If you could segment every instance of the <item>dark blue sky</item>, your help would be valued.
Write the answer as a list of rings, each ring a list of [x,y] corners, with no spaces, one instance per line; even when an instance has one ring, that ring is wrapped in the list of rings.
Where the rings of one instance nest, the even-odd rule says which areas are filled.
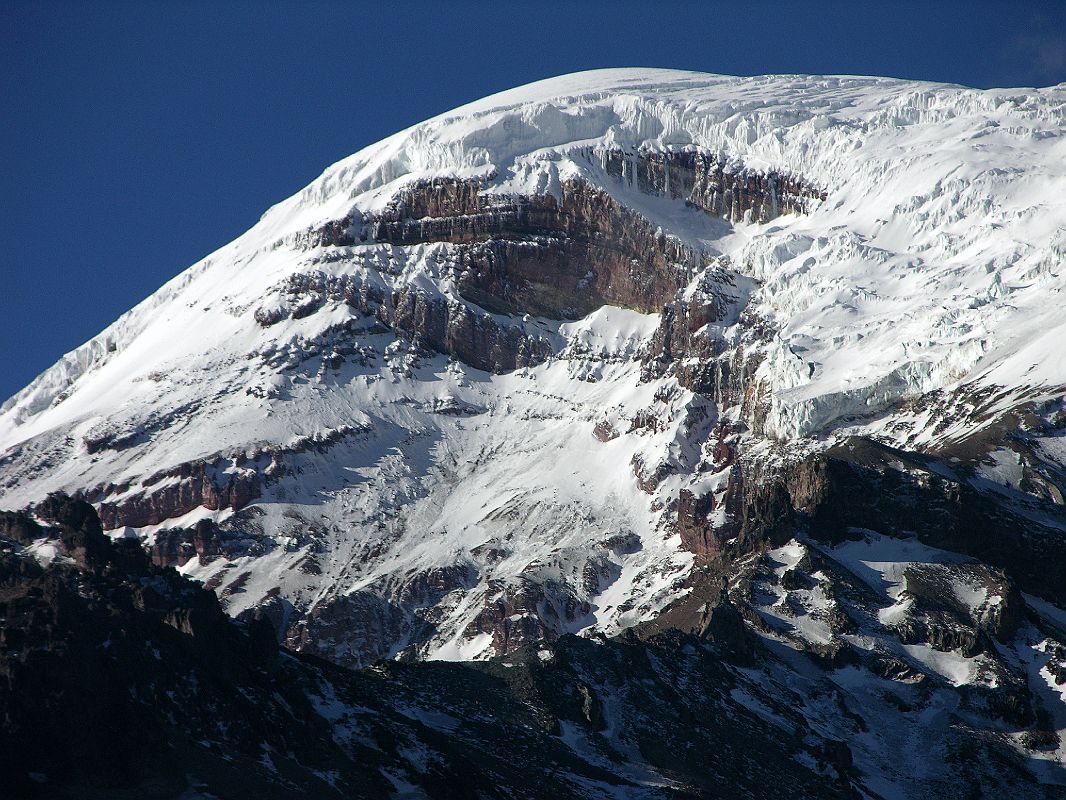
[[[682,3],[678,2],[462,3],[168,3],[0,2],[0,399],[8,396],[185,267],[250,227],[267,207],[301,188],[329,164],[402,127],[494,91],[565,72],[608,66],[659,66],[735,74],[786,72],[876,74],[990,86],[1046,85],[1066,81],[1066,3],[883,2]]]

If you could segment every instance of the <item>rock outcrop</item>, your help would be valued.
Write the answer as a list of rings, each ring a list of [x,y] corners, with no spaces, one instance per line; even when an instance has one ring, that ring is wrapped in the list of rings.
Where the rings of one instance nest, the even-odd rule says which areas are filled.
[[[138,527],[158,524],[169,518],[180,516],[200,507],[212,510],[227,508],[237,511],[259,496],[261,491],[261,476],[254,470],[239,469],[227,473],[220,457],[213,462],[198,461],[186,463],[148,477],[141,484],[146,491],[132,495],[121,501],[102,500],[109,494],[106,489],[93,499],[101,499],[99,510],[105,528]]]
[[[656,229],[647,219],[617,202],[610,194],[577,177],[562,182],[559,198],[552,194],[513,196],[493,194],[481,181],[441,178],[414,184],[401,190],[382,213],[370,215],[358,213],[306,233],[305,245],[340,247],[372,242],[406,246],[438,241],[459,245],[453,268],[460,294],[490,311],[575,319],[607,303],[652,312],[665,306],[703,264],[702,257]],[[635,185],[639,191],[684,201],[714,216],[734,221],[745,219],[766,222],[783,213],[805,212],[811,199],[824,199],[824,192],[810,189],[795,177],[740,169],[730,172],[724,159],[697,151],[628,153],[612,150],[586,153],[584,158],[600,160],[607,175]]]
[[[684,489],[677,507],[677,527],[687,548],[696,554],[715,555],[726,540],[737,539],[736,548],[743,550],[763,541],[774,542],[787,525],[809,531],[813,537],[832,544],[845,541],[855,528],[900,536],[915,535],[929,546],[968,555],[1009,573],[1022,589],[1047,597],[1066,600],[1066,547],[1051,525],[1038,522],[1020,510],[952,475],[954,469],[930,456],[917,457],[867,439],[853,438],[815,455],[792,462],[779,469],[764,467],[751,476],[739,462],[730,467],[729,480],[719,501],[711,494],[698,500]],[[1057,517],[1059,525],[1066,525],[1066,516],[1051,502],[1045,506],[1049,521]],[[717,527],[710,523],[710,513],[720,502],[725,508],[724,522]]]

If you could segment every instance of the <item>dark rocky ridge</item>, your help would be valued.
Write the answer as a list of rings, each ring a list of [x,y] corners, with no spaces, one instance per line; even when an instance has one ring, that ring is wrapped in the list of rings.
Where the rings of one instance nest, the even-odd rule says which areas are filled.
[[[694,637],[666,636],[647,643],[561,640],[545,662],[533,649],[518,653],[506,664],[388,664],[368,672],[348,672],[315,659],[280,650],[264,622],[243,626],[226,618],[214,595],[170,570],[149,565],[138,548],[110,544],[89,504],[57,497],[38,506],[52,526],[44,529],[20,513],[0,515],[0,753],[7,796],[55,798],[173,798],[195,793],[221,797],[383,797],[394,793],[396,780],[414,785],[430,798],[604,796],[609,792],[638,790],[633,776],[649,769],[667,779],[642,788],[640,797],[709,797],[727,789],[749,797],[765,796],[783,779],[796,797],[858,797],[846,745],[815,734],[793,713],[784,732],[731,698],[739,679],[709,645]],[[61,557],[44,568],[20,551],[47,537],[59,543]],[[582,758],[564,742],[575,736],[586,739],[590,759]],[[625,742],[638,747],[639,763],[617,750]]]
[[[1040,504],[1046,520],[1042,523],[993,493],[980,491],[959,478],[952,478],[951,468],[931,456],[918,456],[864,439],[852,439],[832,448],[823,455],[794,468],[784,480],[794,509],[817,538],[835,542],[846,536],[849,527],[860,527],[891,534],[912,533],[932,547],[968,555],[1006,571],[1022,589],[1062,603],[1066,602],[1066,541],[1061,534],[1066,527],[1066,509],[1051,502]]]
[[[1044,523],[994,493],[980,491],[960,477],[951,477],[959,465],[951,466],[930,455],[909,453],[865,438],[853,438],[815,455],[790,463],[780,470],[733,464],[723,501],[729,512],[727,524],[717,529],[707,521],[716,501],[712,498],[683,497],[678,508],[678,528],[687,549],[711,558],[722,552],[726,541],[735,538],[734,550],[750,549],[765,541],[776,542],[798,529],[808,532],[815,539],[832,543],[844,541],[852,528],[860,528],[896,536],[915,535],[928,546],[968,555],[1007,572],[1023,590],[1060,602],[1066,602],[1066,541],[1061,532],[1066,529],[1066,508],[1049,501],[1039,503]]]
[[[853,798],[870,795],[846,738],[863,736],[867,723],[829,680],[807,690],[830,701],[797,700],[796,689],[806,682],[747,630],[742,588],[708,599],[699,586],[694,593],[704,604],[692,623],[677,614],[615,640],[570,638],[518,649],[507,658],[479,664],[383,663],[368,671],[350,672],[309,656],[281,650],[263,619],[244,625],[226,618],[213,594],[168,569],[151,566],[137,547],[111,544],[90,505],[55,496],[36,509],[48,528],[19,513],[0,513],[0,754],[7,796],[53,798],[257,797],[374,798],[394,795],[397,782],[415,787],[429,798],[528,798],[636,796],[648,798],[771,797],[787,784],[790,797]],[[936,749],[948,767],[918,785],[951,796],[974,790],[984,798],[1055,797],[1055,786],[1036,786],[1023,765],[995,740],[971,728],[973,715],[959,717]],[[1033,718],[1025,692],[966,698],[966,707],[1012,720]],[[46,540],[59,547],[59,558],[43,568],[22,549]],[[793,580],[802,585],[826,565],[811,562]],[[818,704],[818,728],[805,719],[807,701]]]

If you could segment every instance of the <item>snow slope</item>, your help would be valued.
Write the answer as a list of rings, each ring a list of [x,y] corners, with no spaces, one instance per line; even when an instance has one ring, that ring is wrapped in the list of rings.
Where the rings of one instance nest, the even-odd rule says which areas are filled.
[[[466,305],[449,276],[450,244],[356,244],[337,258],[307,243],[307,231],[348,215],[381,212],[402,187],[439,177],[481,178],[486,194],[557,194],[565,180],[580,176],[688,246],[754,283],[746,310],[774,331],[753,381],[766,393],[766,436],[819,447],[842,425],[888,436],[900,403],[930,393],[1001,387],[1000,408],[1062,394],[1066,381],[1066,318],[1061,311],[1066,274],[1066,88],[979,91],[955,86],[864,77],[772,76],[745,78],[642,69],[583,72],[499,93],[414,126],[340,161],[296,195],[276,205],[249,232],[187,269],[88,343],[63,358],[0,408],[0,507],[22,507],[57,489],[72,491],[110,485],[110,502],[145,492],[143,479],[188,462],[207,460],[222,477],[265,464],[270,448],[288,448],[287,469],[254,503],[262,515],[243,523],[256,544],[226,564],[190,562],[185,568],[222,589],[242,573],[227,600],[236,614],[275,592],[299,615],[336,596],[380,597],[434,627],[426,645],[406,621],[378,644],[386,655],[417,643],[421,655],[469,659],[492,651],[488,634],[471,634],[477,615],[501,598],[513,618],[529,613],[514,598],[533,584],[542,621],[561,630],[616,629],[650,617],[675,595],[691,560],[670,525],[669,503],[697,477],[706,430],[690,424],[695,407],[711,425],[722,411],[666,378],[645,381],[637,356],[658,325],[658,316],[606,307],[575,323],[528,317],[508,321],[551,343],[557,356],[542,365],[495,376],[413,347],[340,302],[263,328],[254,313],[283,302],[286,279],[294,274],[352,277],[387,294],[407,285]],[[732,224],[613,179],[589,153],[688,150],[721,154],[737,169],[793,174],[827,194],[805,214]],[[330,370],[313,346],[343,323],[358,331],[361,356]],[[663,422],[602,443],[592,434],[599,421],[622,429],[651,407]],[[669,464],[672,471],[649,495],[636,487],[632,462]],[[908,429],[909,441],[929,445],[945,435],[931,412]],[[232,511],[201,509],[129,535],[232,516]],[[428,574],[441,585],[411,602],[411,579]],[[715,332],[726,342],[742,340],[744,323],[735,317]],[[86,452],[85,440],[123,441],[125,446]],[[299,443],[327,442],[320,453]]]
[[[737,157],[750,167],[776,167],[797,173],[832,193],[825,206],[809,217],[737,232],[725,243],[738,268],[764,282],[762,302],[782,321],[775,430],[801,436],[833,415],[835,404],[872,405],[895,393],[919,391],[992,372],[1002,382],[1024,379],[1059,385],[1065,380],[1053,357],[1066,234],[1062,186],[1066,176],[1065,89],[986,91],[890,79],[780,76],[741,79],[661,70],[604,70],[547,80],[489,97],[419,124],[337,163],[300,193],[270,209],[249,233],[195,265],[4,405],[2,440],[11,444],[83,414],[113,408],[116,400],[88,393],[75,405],[41,414],[64,388],[90,368],[117,361],[108,350],[124,351],[136,341],[162,361],[188,356],[191,343],[171,342],[169,354],[151,336],[196,322],[201,336],[216,340],[232,334],[239,323],[191,304],[206,297],[227,296],[226,309],[261,293],[292,265],[279,249],[293,235],[352,210],[377,210],[403,185],[424,177],[499,174],[492,191],[551,192],[561,176],[583,169],[567,155],[582,146],[700,148]],[[672,234],[699,241],[698,221],[654,219]],[[141,366],[111,373],[119,380],[145,374],[146,359],[124,358]]]

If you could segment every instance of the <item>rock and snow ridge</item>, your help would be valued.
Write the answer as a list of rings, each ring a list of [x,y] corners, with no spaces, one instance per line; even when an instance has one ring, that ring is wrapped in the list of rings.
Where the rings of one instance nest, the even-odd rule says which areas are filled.
[[[565,76],[494,95],[412,127],[335,164],[302,191],[270,209],[253,229],[184,272],[5,403],[0,414],[0,507],[25,507],[60,489],[92,500],[114,535],[142,536],[157,555],[218,590],[231,614],[267,614],[290,643],[352,665],[384,657],[478,659],[566,632],[614,632],[651,619],[688,592],[692,564],[742,538],[741,476],[855,435],[932,453],[960,447],[1013,413],[1030,434],[1025,446],[993,438],[967,455],[984,465],[972,481],[1062,503],[1061,399],[1066,381],[1066,321],[1059,309],[1066,280],[1066,88],[985,91],[881,78],[781,76],[739,78],[657,70],[608,70]]]

